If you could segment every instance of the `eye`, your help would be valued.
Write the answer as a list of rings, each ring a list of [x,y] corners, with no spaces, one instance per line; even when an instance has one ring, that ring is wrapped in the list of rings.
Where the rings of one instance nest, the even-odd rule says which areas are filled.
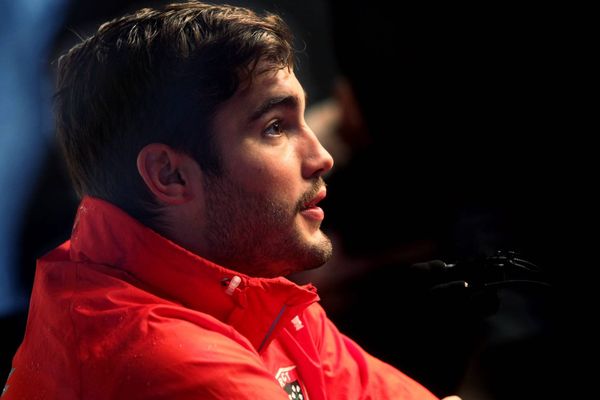
[[[275,120],[267,126],[263,132],[264,135],[274,137],[278,137],[282,135],[283,133],[282,122],[279,120]]]

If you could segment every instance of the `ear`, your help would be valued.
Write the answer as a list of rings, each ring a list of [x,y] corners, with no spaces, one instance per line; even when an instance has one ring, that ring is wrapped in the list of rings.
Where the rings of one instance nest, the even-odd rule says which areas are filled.
[[[194,183],[199,179],[195,175],[199,173],[199,169],[192,158],[182,153],[176,151],[166,144],[158,143],[153,143],[147,145],[138,152],[137,163],[138,171],[149,189],[156,197],[160,201],[168,205],[177,205],[185,203],[194,198],[194,190],[196,186]]]

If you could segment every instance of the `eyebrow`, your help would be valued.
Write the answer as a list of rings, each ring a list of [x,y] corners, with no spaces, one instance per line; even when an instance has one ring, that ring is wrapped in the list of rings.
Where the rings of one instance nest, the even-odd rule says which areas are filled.
[[[283,96],[273,97],[266,100],[259,105],[250,115],[247,122],[251,123],[259,119],[264,115],[274,108],[278,107],[282,107],[292,109],[299,107],[299,100],[297,96],[289,95],[287,96]],[[306,92],[304,92],[305,100],[306,102],[308,100],[308,96]]]

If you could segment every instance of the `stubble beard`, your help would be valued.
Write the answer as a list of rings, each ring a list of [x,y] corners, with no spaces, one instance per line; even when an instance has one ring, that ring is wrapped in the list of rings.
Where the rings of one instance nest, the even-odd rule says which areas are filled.
[[[315,195],[323,180],[315,182],[313,189],[295,204],[286,206],[260,194],[247,192],[237,186],[225,176],[209,177],[205,180],[207,232],[206,237],[208,253],[203,256],[220,265],[251,276],[267,277],[284,276],[291,273],[319,267],[332,257],[332,243],[324,233],[320,232],[318,240],[310,242],[303,238],[296,225],[296,219],[300,210],[299,205],[304,203],[305,199]]]

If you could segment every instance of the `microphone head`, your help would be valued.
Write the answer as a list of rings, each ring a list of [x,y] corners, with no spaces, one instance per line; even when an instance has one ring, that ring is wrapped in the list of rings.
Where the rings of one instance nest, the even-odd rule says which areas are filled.
[[[418,271],[427,272],[440,272],[448,268],[447,264],[443,261],[439,260],[431,260],[431,261],[416,263],[411,265],[410,268]]]

